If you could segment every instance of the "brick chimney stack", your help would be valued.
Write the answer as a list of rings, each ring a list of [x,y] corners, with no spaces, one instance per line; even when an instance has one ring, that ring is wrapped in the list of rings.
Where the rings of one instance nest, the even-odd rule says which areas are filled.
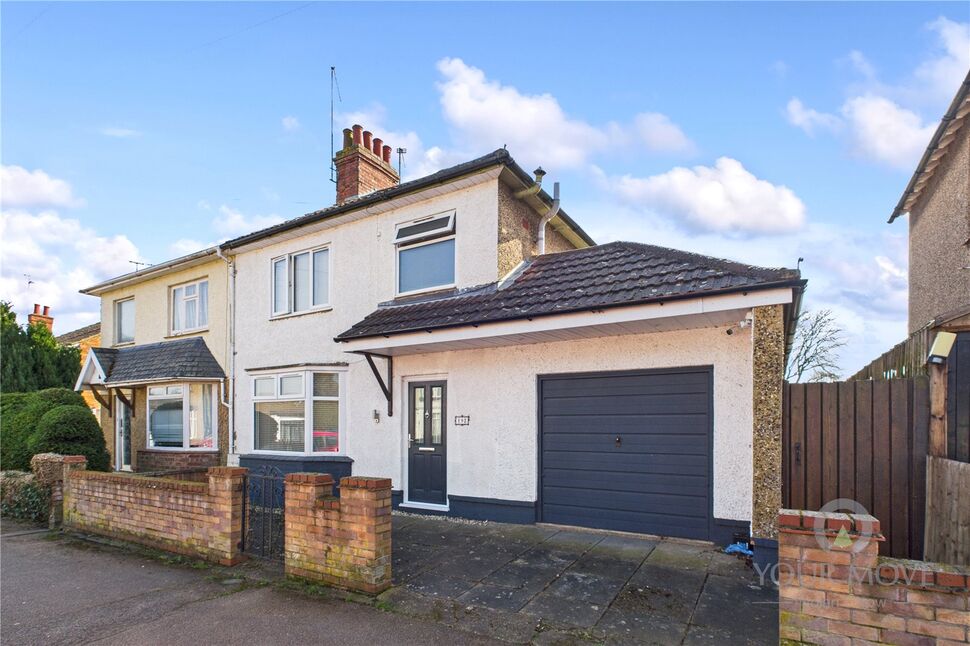
[[[398,184],[400,180],[397,171],[391,164],[391,146],[385,145],[382,139],[374,137],[370,131],[364,131],[361,125],[354,125],[352,129],[343,129],[343,148],[336,153],[334,160],[337,173],[337,204],[341,204],[349,200],[375,191],[389,188]]]
[[[28,324],[32,325],[36,323],[40,323],[46,326],[48,330],[52,331],[54,318],[50,314],[50,306],[43,306],[42,310],[40,304],[34,304],[34,312],[28,315]]]

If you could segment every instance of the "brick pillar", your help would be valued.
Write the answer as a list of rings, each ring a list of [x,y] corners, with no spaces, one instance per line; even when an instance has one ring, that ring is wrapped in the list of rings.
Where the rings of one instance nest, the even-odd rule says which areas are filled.
[[[341,479],[341,499],[333,497],[333,478],[327,474],[295,473],[286,475],[285,504],[285,571],[288,576],[311,580],[371,594],[379,593],[391,586],[391,480],[384,478],[350,477]]]
[[[71,490],[70,483],[71,474],[75,472],[86,470],[87,460],[85,456],[64,456],[62,463],[62,473],[60,501],[61,512],[59,516],[59,522],[65,525],[71,525],[71,521],[72,501],[70,495]],[[52,517],[55,512],[52,510]]]
[[[244,560],[242,552],[243,510],[244,483],[248,469],[241,467],[211,467],[207,470],[209,495],[212,502],[211,516],[213,525],[209,536],[208,547],[215,559],[222,565],[234,565]]]

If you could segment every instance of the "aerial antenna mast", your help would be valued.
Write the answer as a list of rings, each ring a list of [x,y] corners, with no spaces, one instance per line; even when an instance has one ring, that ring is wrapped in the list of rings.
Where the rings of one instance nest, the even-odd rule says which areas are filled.
[[[332,182],[336,183],[336,169],[333,161],[335,153],[334,144],[335,113],[334,104],[335,91],[338,102],[339,100],[342,104],[342,99],[340,95],[339,85],[337,79],[335,66],[330,66],[330,127],[330,158],[331,162],[330,167],[330,178]]]

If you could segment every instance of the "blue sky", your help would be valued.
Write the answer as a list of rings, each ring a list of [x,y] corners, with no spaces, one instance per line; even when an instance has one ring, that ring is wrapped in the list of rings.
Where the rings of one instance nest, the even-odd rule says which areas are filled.
[[[841,357],[844,370],[854,370],[905,336],[906,223],[885,224],[923,149],[970,64],[970,10],[966,3],[555,4],[95,3],[5,3],[0,4],[2,63],[3,248],[0,258],[0,294],[24,313],[34,301],[53,306],[58,332],[97,320],[97,300],[75,294],[79,287],[132,269],[131,260],[156,262],[334,202],[330,178],[329,67],[336,64],[341,94],[337,130],[358,120],[392,145],[408,147],[405,175],[411,178],[506,145],[528,170],[541,163],[562,186],[563,207],[599,241],[634,239],[762,264],[793,266],[801,255],[809,287],[807,307],[833,309],[851,341]]]

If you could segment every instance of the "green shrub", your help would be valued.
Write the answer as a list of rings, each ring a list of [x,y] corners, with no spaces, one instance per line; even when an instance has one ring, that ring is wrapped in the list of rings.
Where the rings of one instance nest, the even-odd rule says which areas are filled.
[[[31,456],[38,453],[56,453],[64,455],[84,455],[87,459],[88,470],[105,471],[110,470],[110,459],[101,428],[91,411],[84,406],[62,405],[49,410],[41,417],[35,431],[28,439],[27,446]]]
[[[70,389],[66,388],[49,388],[32,393],[32,395],[55,406],[64,405],[70,405],[86,407],[88,406],[81,394]]]
[[[30,439],[35,433],[41,418],[49,411],[59,406],[68,405],[86,407],[83,397],[78,393],[66,388],[51,388],[28,393],[4,393],[0,398],[0,465],[0,469],[30,471],[30,460],[33,455],[28,444]]]
[[[38,523],[47,523],[50,511],[50,493],[48,489],[37,484],[32,474],[15,471],[5,471],[0,474],[0,512],[3,516]]]

